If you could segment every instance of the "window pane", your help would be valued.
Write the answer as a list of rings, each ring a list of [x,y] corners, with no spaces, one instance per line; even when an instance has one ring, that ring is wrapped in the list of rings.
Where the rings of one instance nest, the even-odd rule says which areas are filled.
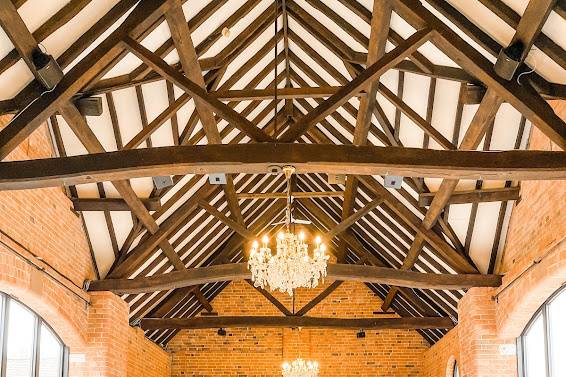
[[[566,317],[566,291],[563,291],[560,295],[553,300],[549,306],[549,320],[550,332],[551,362],[554,377],[559,375],[559,371],[562,372],[566,370],[566,349],[566,322],[564,321]]]
[[[63,348],[61,344],[48,327],[43,324],[41,326],[40,352],[39,377],[61,377],[61,367]]]
[[[459,377],[459,371],[457,363],[454,366],[454,371],[453,376],[455,377]]]
[[[544,338],[544,324],[542,315],[539,315],[537,319],[532,324],[528,331],[524,336],[524,356],[526,361],[525,372],[526,377],[543,377],[547,376],[546,371],[545,349]]]
[[[8,321],[7,356],[6,377],[26,377],[31,376],[34,347],[35,317],[30,311],[17,302],[10,300],[9,308]]]

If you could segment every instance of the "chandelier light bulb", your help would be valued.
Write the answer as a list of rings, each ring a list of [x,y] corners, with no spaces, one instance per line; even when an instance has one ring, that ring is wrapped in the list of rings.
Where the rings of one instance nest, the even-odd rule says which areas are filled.
[[[259,244],[257,240],[254,240],[252,244],[252,248],[255,249],[257,249],[259,246]]]
[[[291,232],[292,210],[291,183],[290,178],[294,171],[292,165],[284,168],[288,188],[286,228],[286,231],[278,233],[276,240],[276,249],[274,254],[268,244],[269,239],[266,234],[262,239],[263,244],[258,253],[251,252],[248,264],[254,286],[262,288],[268,287],[273,291],[287,292],[291,297],[296,288],[314,288],[318,286],[320,280],[327,276],[327,262],[329,258],[320,250],[321,238],[317,236],[312,258],[309,254],[309,246],[305,239],[305,235],[302,231],[298,235]],[[287,377],[303,376],[303,374],[291,374]],[[291,368],[296,363],[292,362]]]
[[[315,238],[315,242],[318,246],[322,241],[322,240],[320,236],[318,236]]]
[[[282,366],[282,377],[317,377],[319,373],[319,366],[317,362],[310,361],[306,361],[302,359],[298,358],[291,363],[285,362]]]
[[[254,286],[287,293],[291,296],[296,288],[314,288],[318,286],[320,280],[327,276],[326,268],[329,257],[322,251],[320,241],[315,247],[311,257],[309,253],[309,246],[305,239],[305,235],[299,235],[289,232],[281,232],[277,237],[276,249],[274,254],[268,245],[268,238],[264,235],[262,247],[254,253],[252,252],[248,261],[248,267],[251,272]]]

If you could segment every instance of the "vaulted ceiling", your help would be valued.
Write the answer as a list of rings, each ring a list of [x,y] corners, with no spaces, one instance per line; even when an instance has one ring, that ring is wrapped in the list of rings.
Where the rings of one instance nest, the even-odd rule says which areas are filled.
[[[5,158],[8,152],[47,118],[58,157],[184,145],[256,143],[275,141],[320,144],[388,146],[448,150],[525,150],[533,123],[564,149],[566,128],[543,100],[566,97],[566,16],[563,2],[515,0],[375,0],[257,0],[163,1],[15,0],[0,5],[0,112],[20,113],[0,134],[0,158]],[[327,173],[297,174],[292,191],[323,194],[295,200],[295,216],[312,221],[311,232],[327,232],[359,210],[364,212],[356,222],[333,238],[331,248],[339,261],[431,273],[497,272],[513,201],[519,198],[518,180],[444,179],[425,176],[404,177],[401,189],[385,189],[382,175],[348,176],[346,184],[330,183]],[[138,278],[192,268],[245,261],[249,238],[276,229],[270,225],[284,218],[286,202],[266,194],[285,192],[285,180],[281,174],[229,174],[225,185],[211,185],[206,174],[174,175],[172,186],[157,189],[151,177],[64,186],[83,219],[99,278]],[[122,296],[129,303],[131,323],[147,317],[186,318],[211,309],[210,301],[229,283],[221,281],[194,286]],[[402,317],[457,317],[457,303],[465,291],[399,288],[367,282],[369,288]],[[36,79],[30,52],[38,47],[55,56],[66,77],[49,93]],[[498,77],[492,69],[500,50],[518,39],[528,46],[518,73],[509,82]],[[77,98],[101,97],[103,115],[83,117],[75,105]],[[147,337],[164,346],[178,330],[147,330]],[[419,332],[432,344],[443,337],[445,329],[424,329]]]

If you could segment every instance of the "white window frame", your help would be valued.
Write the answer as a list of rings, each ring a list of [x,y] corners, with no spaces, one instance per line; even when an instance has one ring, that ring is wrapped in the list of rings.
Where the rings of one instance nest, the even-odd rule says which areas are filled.
[[[9,319],[9,309],[11,302],[16,302],[28,310],[34,317],[34,332],[33,343],[34,347],[32,364],[32,377],[39,377],[39,371],[41,335],[41,331],[42,325],[49,329],[63,347],[60,375],[62,377],[68,377],[69,349],[48,323],[27,306],[18,300],[0,291],[0,377],[6,376],[7,358],[7,334]]]
[[[566,286],[564,286],[551,295],[551,296],[535,313],[532,317],[519,338],[517,338],[518,370],[518,375],[521,377],[534,377],[532,376],[526,376],[527,365],[527,360],[525,350],[525,336],[531,328],[534,323],[539,317],[539,315],[542,316],[544,331],[544,344],[546,372],[548,377],[560,377],[557,371],[552,371],[551,348],[551,338],[553,335],[550,328],[549,317],[549,310],[550,304],[562,294],[566,295]]]

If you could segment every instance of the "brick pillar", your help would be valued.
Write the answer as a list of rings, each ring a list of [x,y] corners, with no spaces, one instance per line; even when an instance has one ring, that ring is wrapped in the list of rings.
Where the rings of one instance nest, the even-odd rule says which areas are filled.
[[[87,347],[83,350],[71,350],[71,353],[84,353],[85,361],[74,362],[71,359],[70,370],[70,376],[75,377],[81,376],[98,377],[123,377],[127,375],[128,338],[129,334],[128,315],[128,308],[126,303],[116,295],[108,292],[92,292],[91,297],[91,303],[88,314]]]
[[[459,304],[459,317],[460,321],[458,325],[460,348],[460,357],[461,375],[465,377],[517,377],[516,356],[514,351],[515,339],[500,339],[497,335],[496,304],[492,298],[495,292],[493,288],[473,288],[468,291]]]

